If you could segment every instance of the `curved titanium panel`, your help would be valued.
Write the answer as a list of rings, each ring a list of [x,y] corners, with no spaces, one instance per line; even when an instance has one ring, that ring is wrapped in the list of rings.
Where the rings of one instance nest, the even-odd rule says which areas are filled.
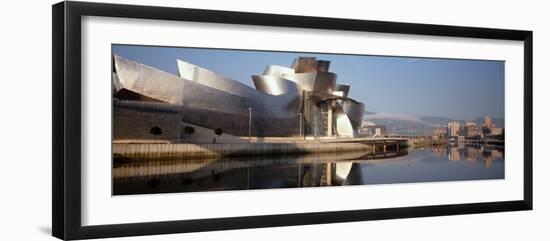
[[[259,76],[255,75],[251,77],[257,90],[271,95],[280,95],[290,93],[297,93],[297,88],[296,83],[291,81],[274,76],[265,75]]]
[[[134,62],[115,55],[114,57],[117,74],[121,88],[158,100],[177,105],[183,105],[194,108],[200,108],[217,111],[235,113],[247,113],[246,99],[238,96],[233,95],[184,79],[178,77],[145,65]],[[208,96],[208,98],[203,97]]]
[[[193,81],[194,82],[213,88],[232,94],[236,95],[245,96],[253,95],[256,90],[240,82],[224,76],[209,70],[186,62],[178,59],[177,62],[179,74],[181,78]]]
[[[330,61],[322,60],[318,60],[317,63],[317,71],[324,72],[328,72],[330,67]]]
[[[315,57],[299,57],[294,61],[293,65],[293,69],[294,67],[296,73],[304,73],[313,72],[317,71],[317,62]]]
[[[304,91],[302,90],[309,91],[313,91],[315,83],[316,73],[317,72],[312,72],[310,73],[298,73],[294,74],[290,73],[286,74],[283,74],[282,78],[287,79],[296,83],[300,92]]]
[[[344,93],[343,97],[347,97],[350,89],[350,86],[346,84],[337,84],[335,90],[338,91],[342,91]]]
[[[343,100],[342,103],[343,109],[346,114],[348,117],[352,125],[354,130],[357,130],[361,125],[364,115],[365,111],[365,107],[363,103],[359,102],[356,102],[352,100]]]
[[[336,85],[336,74],[328,72],[316,71],[305,73],[294,73],[293,69],[274,65],[268,66],[265,71],[266,75],[252,77],[256,90],[238,81],[226,77],[195,65],[178,60],[179,77],[142,64],[125,59],[113,54],[114,64],[114,72],[112,76],[112,87],[115,94],[124,89],[152,99],[172,104],[178,111],[173,121],[175,126],[182,121],[214,129],[221,128],[228,133],[236,135],[247,135],[249,115],[252,115],[252,134],[259,136],[286,136],[299,135],[300,112],[302,103],[302,90],[309,91],[311,97],[308,101],[315,105],[319,101],[330,99],[338,99],[333,107],[336,132],[340,136],[353,137],[356,130],[360,127],[364,112],[364,105],[346,97],[334,95],[334,90],[349,92],[349,85]],[[303,70],[312,68],[311,59],[304,58],[298,67]],[[131,113],[158,112],[157,108],[143,112],[140,108],[132,107]],[[320,66],[324,68],[329,66]]]
[[[339,137],[354,137],[354,130],[349,118],[338,103],[335,103],[334,113],[335,119],[336,132]]]
[[[193,82],[132,61],[127,60],[119,56],[115,56],[115,65],[117,69],[117,75],[122,89],[126,89],[141,95],[179,106],[184,106],[192,108],[198,108],[225,113],[242,113],[243,115],[248,113],[246,98],[234,95]]]
[[[258,117],[273,118],[294,118],[300,110],[301,102],[299,97],[296,91],[283,94],[276,96],[263,93],[231,79],[226,79],[217,78],[217,74],[205,72],[192,74],[200,77],[198,81],[193,81],[175,76],[148,66],[131,61],[115,55],[114,56],[118,79],[122,87],[137,93],[172,104],[183,105],[194,108],[200,108],[228,113],[237,113],[240,115],[248,115],[248,107],[253,108],[253,115]]]
[[[113,94],[117,92],[121,89],[122,89],[122,86],[118,78],[118,75],[114,72],[112,72],[112,92]]]
[[[336,78],[337,78],[336,74],[329,72],[316,72],[315,84],[313,90],[314,91],[319,92],[323,92],[331,94],[336,87]]]
[[[183,97],[182,93],[184,89],[184,82],[178,77],[142,64],[128,60],[114,54],[114,64],[116,69],[116,73],[121,87],[140,94],[156,99],[170,103],[177,104],[183,103]]]
[[[336,78],[337,78],[336,74],[328,72],[320,72],[316,71],[316,72],[303,73],[289,74],[283,74],[282,78],[290,80],[294,82],[298,85],[300,92],[303,90],[308,91],[322,92],[324,93],[333,94],[332,93],[336,86]]]
[[[184,79],[190,78],[191,82],[219,90],[227,93],[245,98],[248,105],[253,108],[256,113],[263,115],[267,117],[271,116],[276,117],[287,117],[296,115],[300,109],[300,100],[297,92],[290,91],[276,96],[261,92],[240,82],[200,67],[181,60],[177,60],[178,64],[179,75]]]
[[[283,74],[293,74],[295,73],[294,69],[282,66],[274,65],[268,65],[265,70],[264,69],[263,75],[269,75],[283,78]]]

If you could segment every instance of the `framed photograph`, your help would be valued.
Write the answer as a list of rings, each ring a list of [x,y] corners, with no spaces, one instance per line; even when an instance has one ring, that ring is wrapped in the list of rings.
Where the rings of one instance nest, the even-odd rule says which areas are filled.
[[[532,210],[532,32],[528,31],[238,12],[78,2],[67,1],[53,5],[53,235],[61,239],[79,239],[314,224],[509,211]]]

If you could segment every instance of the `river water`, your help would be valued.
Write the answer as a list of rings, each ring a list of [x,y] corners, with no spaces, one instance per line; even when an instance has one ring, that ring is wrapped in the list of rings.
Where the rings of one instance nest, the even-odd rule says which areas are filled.
[[[486,146],[473,145],[469,146],[444,146],[402,150],[398,152],[378,153],[351,152],[343,153],[253,157],[189,160],[161,160],[129,161],[113,164],[113,195],[141,194],[233,190],[314,187],[327,186],[361,185],[470,180],[497,179],[504,179],[504,153],[502,148]]]

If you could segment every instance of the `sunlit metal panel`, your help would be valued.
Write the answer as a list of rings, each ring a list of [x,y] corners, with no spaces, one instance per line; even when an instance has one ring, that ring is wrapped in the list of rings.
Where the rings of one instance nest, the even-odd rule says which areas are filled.
[[[335,124],[336,128],[337,135],[340,137],[354,137],[354,130],[349,118],[338,103],[335,103],[334,114],[336,122]]]
[[[349,99],[342,101],[343,110],[348,117],[355,131],[361,126],[365,111],[365,107],[363,103],[354,101]]]
[[[297,88],[296,83],[291,81],[274,76],[265,75],[259,76],[255,75],[251,77],[257,90],[271,95],[279,95],[291,93],[297,93]]]
[[[285,66],[273,65],[268,65],[265,70],[264,69],[263,75],[269,75],[273,76],[280,77],[282,78],[284,74],[294,74],[295,72],[293,68],[283,67]]]
[[[122,87],[134,92],[156,99],[175,104],[183,104],[184,95],[182,95],[184,88],[184,82],[181,78],[139,63],[128,60],[114,54],[114,63],[118,80],[121,86]]]
[[[338,91],[342,91],[344,93],[343,97],[347,97],[349,93],[350,87],[349,85],[345,84],[337,84],[335,90]]]

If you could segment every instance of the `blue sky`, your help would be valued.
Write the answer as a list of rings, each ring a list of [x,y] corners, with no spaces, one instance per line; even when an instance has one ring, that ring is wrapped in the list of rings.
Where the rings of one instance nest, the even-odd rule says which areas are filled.
[[[251,76],[261,74],[267,65],[272,64],[290,67],[294,58],[301,56],[311,56],[331,61],[330,71],[336,73],[338,83],[351,85],[349,96],[364,103],[368,111],[406,114],[417,117],[434,116],[468,120],[487,115],[497,118],[504,118],[504,62],[500,61],[443,59],[404,57],[352,55],[308,53],[256,51],[142,46],[113,45],[113,53],[144,64],[178,75],[176,59],[184,60],[232,78],[253,87]]]

